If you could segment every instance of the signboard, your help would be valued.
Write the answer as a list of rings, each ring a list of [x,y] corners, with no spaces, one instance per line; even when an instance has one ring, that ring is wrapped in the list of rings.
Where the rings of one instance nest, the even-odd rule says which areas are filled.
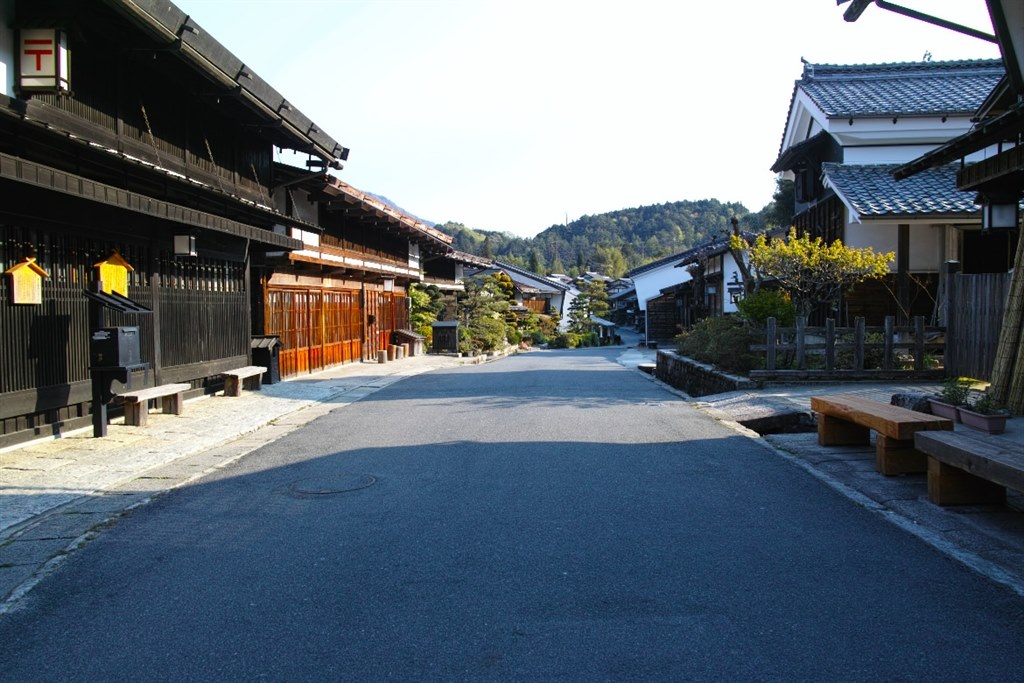
[[[42,304],[42,279],[49,276],[45,270],[35,263],[35,258],[27,257],[7,270],[4,274],[8,276],[12,304]]]
[[[66,92],[70,90],[70,52],[67,47],[66,33],[57,29],[20,29],[19,34],[19,52],[18,85],[20,90],[30,92]]]
[[[96,271],[97,279],[103,283],[102,291],[106,293],[115,293],[128,297],[128,274],[135,269],[122,258],[118,252],[114,251],[112,255],[105,260],[94,264]]]

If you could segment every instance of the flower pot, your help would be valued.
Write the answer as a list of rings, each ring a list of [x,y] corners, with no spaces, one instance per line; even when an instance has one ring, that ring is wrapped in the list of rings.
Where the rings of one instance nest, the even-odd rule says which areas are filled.
[[[955,422],[959,422],[960,420],[958,407],[935,399],[929,399],[932,414],[941,417],[947,418],[952,420]]]
[[[1001,433],[1005,430],[1005,426],[1008,416],[1006,413],[987,414],[978,413],[964,407],[960,407],[959,412],[962,423],[967,426],[993,434],[997,434]]]

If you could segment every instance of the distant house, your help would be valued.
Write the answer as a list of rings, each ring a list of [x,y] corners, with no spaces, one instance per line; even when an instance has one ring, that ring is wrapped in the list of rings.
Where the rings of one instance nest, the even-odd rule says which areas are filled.
[[[259,270],[263,304],[253,312],[255,326],[264,334],[281,338],[280,370],[283,377],[321,370],[331,365],[375,359],[380,351],[397,342],[397,336],[410,330],[408,286],[420,282],[433,284],[446,291],[462,291],[462,269],[465,264],[484,264],[489,262],[452,249],[452,237],[390,205],[331,176],[290,169],[293,179],[279,187],[280,203],[319,229],[292,230],[290,235],[302,241],[301,249],[270,254]]]
[[[645,333],[645,343],[662,340],[668,340],[680,333],[682,324],[679,313],[675,308],[676,304],[674,295],[666,295],[664,290],[689,281],[691,277],[687,270],[674,267],[682,260],[689,255],[690,251],[671,255],[632,270],[626,275],[632,280],[635,290],[639,321]]]
[[[737,313],[737,303],[743,297],[744,285],[741,270],[727,240],[717,239],[693,249],[676,263],[676,268],[691,269],[700,277],[700,281],[692,277],[685,282],[662,291],[664,295],[672,295],[675,299],[675,308],[679,313],[681,325],[686,328],[705,317]],[[755,234],[742,234],[748,242],[753,242]]]
[[[974,193],[955,189],[956,164],[934,167],[906,182],[896,182],[891,175],[895,168],[970,130],[972,117],[1004,73],[1000,60],[964,61],[861,65],[804,64],[802,77],[795,84],[778,157],[771,168],[795,184],[796,229],[829,241],[840,239],[845,245],[897,253],[888,278],[883,282],[869,282],[856,288],[832,314],[845,323],[860,315],[877,324],[887,314],[906,320],[910,315],[935,315],[939,271],[944,260],[960,260],[967,272],[1005,272],[1010,266],[1016,235],[983,233]]]
[[[559,316],[559,329],[565,331],[568,327],[568,309],[579,291],[574,287],[555,279],[526,270],[495,259],[491,266],[473,269],[473,275],[486,275],[503,272],[511,279],[515,288],[515,305],[522,308],[523,312],[530,311],[538,314]]]

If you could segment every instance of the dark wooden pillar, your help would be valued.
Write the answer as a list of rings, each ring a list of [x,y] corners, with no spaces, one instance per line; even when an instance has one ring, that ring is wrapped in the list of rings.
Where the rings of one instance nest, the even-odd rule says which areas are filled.
[[[161,278],[160,256],[161,250],[158,238],[154,236],[150,242],[150,285],[152,316],[152,353],[154,376],[154,385],[162,384],[161,312],[159,283]],[[158,234],[154,230],[154,235]]]
[[[904,326],[909,325],[911,300],[909,259],[910,253],[910,225],[901,223],[898,227],[897,260],[897,283],[898,317],[899,325]]]

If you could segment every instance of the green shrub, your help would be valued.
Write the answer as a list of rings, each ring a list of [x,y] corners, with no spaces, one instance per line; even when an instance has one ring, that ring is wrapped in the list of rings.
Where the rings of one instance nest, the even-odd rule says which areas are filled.
[[[571,349],[579,347],[581,343],[581,335],[571,332],[564,332],[558,334],[549,344],[554,348],[564,348]]]
[[[533,344],[538,345],[548,344],[549,340],[545,333],[539,330],[533,332],[530,336]]]
[[[704,319],[695,325],[691,330],[676,337],[677,349],[681,354],[699,361],[715,365],[729,372],[740,374],[745,374],[755,366],[758,358],[748,350],[752,340],[748,329],[741,319],[730,316],[719,316]]]
[[[741,316],[746,320],[759,325],[765,325],[769,317],[774,317],[778,325],[784,327],[789,327],[795,325],[796,308],[787,293],[781,290],[760,290],[746,296],[737,302],[737,308]]]
[[[482,317],[470,321],[465,329],[469,342],[470,352],[485,352],[497,349],[504,343],[506,336],[506,325],[502,320],[491,317]],[[460,339],[460,351],[462,346]]]

